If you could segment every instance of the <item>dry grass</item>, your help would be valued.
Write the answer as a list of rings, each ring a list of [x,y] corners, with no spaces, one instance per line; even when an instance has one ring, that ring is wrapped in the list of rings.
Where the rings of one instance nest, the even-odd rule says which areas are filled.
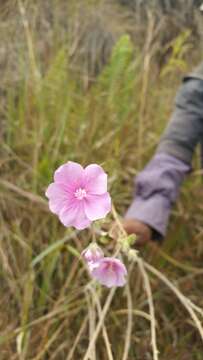
[[[171,111],[173,98],[183,73],[191,68],[200,58],[200,52],[196,45],[200,40],[200,29],[197,21],[188,25],[183,18],[162,15],[160,20],[158,10],[145,12],[145,22],[140,21],[138,15],[127,8],[114,3],[87,1],[85,9],[81,2],[51,1],[39,1],[34,2],[6,1],[2,5],[0,28],[0,71],[1,75],[0,94],[1,141],[0,178],[0,282],[0,360],[29,359],[36,360],[47,359],[54,360],[89,359],[102,359],[142,360],[157,359],[156,347],[161,360],[202,360],[202,265],[203,253],[202,202],[203,194],[197,154],[194,163],[195,170],[182,189],[181,198],[174,210],[167,238],[161,250],[154,246],[143,250],[136,263],[129,266],[129,281],[126,288],[109,291],[90,282],[79,254],[92,238],[92,231],[75,232],[71,229],[65,229],[48,210],[44,192],[56,167],[67,160],[73,160],[85,164],[96,162],[102,164],[109,175],[109,187],[117,212],[122,215],[131,201],[132,195],[133,177],[151,157]],[[98,221],[95,225],[98,240],[105,248],[106,254],[115,252],[115,245],[103,231],[103,223]],[[117,213],[113,213],[105,221],[110,223]],[[194,11],[193,18],[200,19]],[[128,264],[126,255],[123,260]]]

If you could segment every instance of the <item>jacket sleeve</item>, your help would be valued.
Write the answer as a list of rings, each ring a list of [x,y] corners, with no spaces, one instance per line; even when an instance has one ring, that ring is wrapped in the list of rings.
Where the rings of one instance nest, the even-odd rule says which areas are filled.
[[[171,208],[178,195],[180,186],[185,176],[191,169],[189,165],[178,159],[168,154],[161,153],[155,155],[153,159],[149,162],[142,172],[141,171],[135,180],[136,192],[136,196],[124,217],[134,219],[141,221],[151,227],[153,231],[153,238],[158,240],[163,238],[165,236]]]
[[[200,142],[203,138],[203,80],[195,78],[186,78],[179,90],[176,97],[175,104],[175,108],[170,121],[162,137],[161,137],[157,152],[162,152],[167,153],[180,159],[187,163],[191,163],[194,150],[198,142]]]
[[[203,137],[203,80],[192,78],[183,83],[176,97],[175,108],[168,126],[165,131],[161,139],[155,155],[140,174],[135,178],[135,198],[125,216],[127,218],[133,218],[139,220],[148,225],[153,229],[154,238],[160,239],[165,236],[172,205],[176,200],[179,193],[180,187],[187,173],[191,172],[191,162],[194,151],[197,144]]]

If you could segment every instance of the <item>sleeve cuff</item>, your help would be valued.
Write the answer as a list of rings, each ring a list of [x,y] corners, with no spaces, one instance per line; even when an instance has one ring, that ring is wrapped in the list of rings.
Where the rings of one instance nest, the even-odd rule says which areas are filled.
[[[125,219],[135,219],[140,221],[151,227],[153,231],[153,239],[161,240],[165,236],[167,228],[171,207],[170,201],[166,197],[161,194],[155,194],[148,198],[143,199],[141,196],[137,196],[127,211],[125,215]]]

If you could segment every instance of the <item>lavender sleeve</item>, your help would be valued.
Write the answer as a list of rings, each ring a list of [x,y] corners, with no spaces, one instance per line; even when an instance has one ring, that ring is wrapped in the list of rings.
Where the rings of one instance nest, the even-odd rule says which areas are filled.
[[[173,156],[166,153],[157,153],[147,165],[142,172],[139,173],[135,180],[136,192],[136,197],[129,208],[124,218],[129,218],[138,220],[150,226],[154,231],[155,238],[161,238],[165,236],[171,208],[179,193],[180,186],[182,183],[187,173],[191,172],[191,166],[183,161]]]

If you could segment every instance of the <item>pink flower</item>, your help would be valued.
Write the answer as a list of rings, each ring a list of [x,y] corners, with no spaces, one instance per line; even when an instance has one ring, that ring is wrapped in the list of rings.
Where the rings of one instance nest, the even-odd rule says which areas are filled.
[[[111,201],[109,193],[107,191],[107,175],[99,165],[92,164],[84,168],[79,164],[70,161],[61,166],[55,171],[54,178],[54,182],[49,185],[46,191],[46,195],[49,200],[49,207],[52,212],[58,215],[59,219],[66,227],[70,226],[74,226],[75,228],[80,230],[89,227],[92,221],[99,219],[104,218],[111,209]]]
[[[95,243],[91,243],[87,248],[83,250],[82,254],[81,254],[85,260],[88,264],[90,263],[94,263],[98,261],[99,260],[104,257],[104,255],[102,249]]]
[[[92,277],[102,284],[110,288],[111,287],[116,286],[120,287],[124,285],[126,283],[126,279],[127,271],[125,265],[118,259],[117,259],[110,257],[103,257],[92,266],[89,269]]]

